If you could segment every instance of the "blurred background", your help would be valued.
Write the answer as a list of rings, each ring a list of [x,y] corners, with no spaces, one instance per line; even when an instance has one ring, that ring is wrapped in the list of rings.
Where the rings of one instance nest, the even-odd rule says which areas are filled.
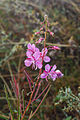
[[[73,93],[76,95],[78,94],[80,87],[80,0],[0,0],[0,99],[0,112],[6,113],[6,111],[9,111],[5,99],[1,99],[4,95],[4,85],[5,81],[9,84],[13,74],[17,77],[22,77],[24,73],[20,73],[20,69],[24,67],[25,54],[27,47],[27,43],[30,42],[35,43],[36,39],[36,38],[33,39],[35,31],[39,30],[40,28],[40,22],[42,22],[44,18],[45,13],[46,14],[48,15],[48,19],[51,25],[50,27],[52,32],[54,32],[54,37],[47,36],[47,43],[52,45],[57,44],[62,49],[59,51],[50,51],[49,55],[51,58],[51,64],[56,64],[60,70],[61,70],[64,75],[64,77],[55,81],[55,82],[50,83],[52,84],[51,90],[48,95],[42,106],[40,108],[33,120],[80,120],[80,114],[74,109],[71,111],[64,111],[62,110],[65,104],[66,107],[66,104],[64,103],[57,105],[54,104],[54,100],[58,92],[61,88],[62,86],[65,90],[65,87],[70,87]],[[35,77],[36,75],[37,74],[33,72],[30,76]],[[42,45],[41,45],[37,47],[42,47]],[[30,69],[27,70],[30,72]]]

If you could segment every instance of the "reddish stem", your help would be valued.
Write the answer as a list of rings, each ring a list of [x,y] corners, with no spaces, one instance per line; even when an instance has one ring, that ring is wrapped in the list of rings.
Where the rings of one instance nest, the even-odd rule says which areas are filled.
[[[49,85],[49,83],[46,87],[40,94],[37,98],[32,100],[32,102],[33,102],[39,98],[40,98],[41,95],[45,92]]]
[[[37,111],[45,98],[50,89],[51,86],[50,85],[47,91],[42,99],[40,103],[36,109],[33,113],[29,118],[28,120],[30,120],[34,115]]]
[[[40,87],[42,80],[41,80],[38,85],[38,87],[34,96],[33,100],[31,101],[34,101],[37,95],[40,88]]]

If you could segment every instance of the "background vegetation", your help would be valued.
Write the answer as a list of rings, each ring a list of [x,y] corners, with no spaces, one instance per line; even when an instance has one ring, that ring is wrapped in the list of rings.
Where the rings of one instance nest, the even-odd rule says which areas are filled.
[[[50,51],[49,55],[52,59],[51,63],[54,64],[56,63],[61,70],[64,74],[64,78],[55,81],[52,85],[51,91],[49,93],[44,103],[39,110],[36,115],[33,119],[38,120],[79,120],[80,118],[80,107],[76,110],[75,108],[66,110],[62,110],[64,106],[68,107],[67,103],[65,101],[67,100],[63,100],[63,98],[61,102],[59,96],[58,99],[56,98],[58,93],[61,88],[63,88],[64,94],[68,87],[70,87],[72,92],[75,96],[80,97],[79,95],[80,89],[80,0],[0,0],[0,114],[5,113],[9,118],[8,113],[9,111],[8,106],[6,103],[4,89],[4,84],[10,85],[10,81],[13,77],[15,74],[16,78],[20,79],[20,77],[24,77],[24,73],[20,71],[24,66],[25,54],[26,50],[26,46],[29,41],[33,43],[36,41],[35,36],[33,35],[36,30],[37,32],[40,26],[40,22],[42,22],[45,14],[47,14],[49,20],[51,24],[51,29],[54,33],[54,38],[50,38],[50,36],[47,37],[47,44],[57,44],[62,49],[58,52],[56,52]],[[31,73],[29,68],[28,70],[32,77],[36,76],[36,73]],[[20,80],[21,84],[21,85],[25,84],[25,78],[24,81]],[[55,105],[56,101],[59,101],[59,105]],[[73,107],[73,102],[69,101],[71,102]],[[79,102],[78,102],[76,106],[77,106]],[[42,44],[41,46],[38,47],[42,47]]]

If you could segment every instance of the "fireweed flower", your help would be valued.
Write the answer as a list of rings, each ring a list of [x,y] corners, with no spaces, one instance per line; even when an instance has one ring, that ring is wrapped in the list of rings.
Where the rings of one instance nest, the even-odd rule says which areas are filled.
[[[33,55],[28,57],[24,62],[25,62],[25,66],[29,67],[30,66],[32,65],[32,68],[38,69],[37,68],[41,69],[42,67],[42,62],[40,60],[40,52],[38,51],[37,53],[36,51]]]
[[[24,60],[25,66],[27,66],[28,67],[32,65],[32,68],[38,69],[37,68],[41,69],[42,67],[43,60],[45,62],[50,62],[50,58],[47,56],[46,55],[48,51],[47,48],[43,49],[42,49],[41,53],[37,47],[36,48],[34,44],[31,45],[30,42],[27,46],[28,48],[26,54],[27,57],[25,61]]]
[[[55,34],[52,32],[50,32],[50,35],[53,36]]]
[[[40,28],[40,31],[42,31],[44,27],[44,26]]]
[[[55,34],[48,29],[47,32],[50,32],[48,33],[52,36]]]
[[[45,79],[44,78],[47,80],[47,78],[52,78],[53,80],[53,81],[57,79],[55,78],[59,78],[63,76],[63,75],[60,70],[56,70],[56,68],[57,68],[55,64],[53,67],[48,64],[46,66],[45,64],[45,69],[43,73],[41,74],[41,78]],[[52,69],[51,70],[51,68],[52,68]]]
[[[42,33],[40,32],[35,32],[35,35]]]
[[[60,48],[56,46],[48,46],[50,50],[51,49],[56,50],[60,50]]]
[[[27,46],[28,50],[27,48],[26,56],[29,57],[31,57],[35,52],[39,52],[39,49],[34,46],[36,45],[32,44],[31,46],[30,42]]]

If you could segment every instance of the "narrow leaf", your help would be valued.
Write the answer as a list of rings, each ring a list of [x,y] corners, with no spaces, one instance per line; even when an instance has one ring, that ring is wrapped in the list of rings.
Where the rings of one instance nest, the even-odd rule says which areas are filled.
[[[8,105],[12,118],[12,120],[14,120],[13,115],[13,113],[10,102],[8,98],[8,95],[7,90],[4,84],[5,95],[6,93],[6,99],[8,103]]]

